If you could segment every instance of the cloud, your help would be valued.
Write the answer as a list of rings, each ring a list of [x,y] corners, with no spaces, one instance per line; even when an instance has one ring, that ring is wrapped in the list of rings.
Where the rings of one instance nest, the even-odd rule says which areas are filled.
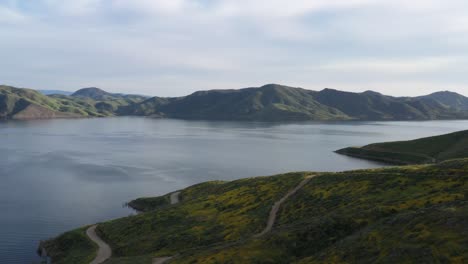
[[[0,25],[5,24],[16,24],[23,23],[27,21],[27,17],[21,14],[21,13],[7,7],[4,7],[0,6]]]
[[[447,69],[451,69],[460,65],[461,58],[449,57],[426,57],[424,58],[402,59],[363,59],[348,61],[341,61],[325,64],[318,67],[319,69],[340,72],[376,72],[388,74],[403,74],[426,73],[432,73]]]
[[[120,0],[116,0],[111,3],[112,7],[116,9],[129,10],[145,14],[149,14],[153,13],[158,14],[167,14],[165,15],[175,14],[179,13],[185,10],[193,9],[199,6],[196,1],[178,0]]]
[[[458,89],[468,84],[467,69],[468,22],[466,17],[468,2],[460,0],[397,0],[393,1],[375,0],[295,0],[287,2],[278,0],[80,0],[69,1],[49,0],[26,1],[15,0],[0,0],[0,57],[9,64],[0,65],[0,80],[23,87],[44,88],[56,88],[88,86],[102,86],[112,91],[162,95],[182,95],[198,89],[217,88],[233,88],[275,82],[318,89],[322,86],[341,85],[334,88],[356,90],[360,87],[383,83],[398,93],[412,93],[409,87],[431,83],[437,86]],[[399,84],[406,89],[396,89]]]

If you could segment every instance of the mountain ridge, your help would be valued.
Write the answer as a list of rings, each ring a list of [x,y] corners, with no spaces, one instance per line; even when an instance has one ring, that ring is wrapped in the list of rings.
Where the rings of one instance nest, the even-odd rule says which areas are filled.
[[[153,117],[204,120],[263,121],[322,121],[345,120],[385,121],[396,120],[423,120],[468,119],[468,98],[460,94],[444,91],[416,97],[395,97],[386,95],[370,90],[359,93],[343,91],[330,88],[316,91],[276,84],[269,84],[259,87],[250,87],[239,89],[221,89],[197,91],[185,96],[175,97],[151,97],[107,92],[97,87],[91,87],[80,89],[69,96],[56,94],[47,96],[39,102],[25,98],[23,99],[39,105],[44,101],[57,100],[54,104],[66,104],[52,109],[59,112],[66,113],[71,111],[84,117],[89,116],[149,116]],[[16,97],[22,97],[20,91],[16,90]],[[13,118],[11,114],[4,118]]]

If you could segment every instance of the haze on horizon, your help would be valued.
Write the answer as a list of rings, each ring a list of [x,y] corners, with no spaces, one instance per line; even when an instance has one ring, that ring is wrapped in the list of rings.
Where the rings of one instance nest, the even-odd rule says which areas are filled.
[[[357,92],[371,90],[394,96],[411,96],[427,94],[448,89],[468,96],[468,2],[464,0],[391,0],[294,0],[290,1],[268,0],[77,0],[71,1],[49,0],[26,1],[14,0],[0,0],[0,58],[0,83],[37,89],[55,89],[72,91],[84,87],[95,86],[113,92],[168,96],[185,95],[197,90],[218,89],[234,89],[276,83],[319,91],[325,87]]]

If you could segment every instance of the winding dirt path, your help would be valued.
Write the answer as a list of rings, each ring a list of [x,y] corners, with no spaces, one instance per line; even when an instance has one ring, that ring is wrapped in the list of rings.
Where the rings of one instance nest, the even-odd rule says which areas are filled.
[[[90,264],[100,264],[102,263],[111,257],[112,253],[112,251],[109,245],[102,240],[95,232],[97,225],[92,225],[94,226],[89,227],[86,231],[87,236],[95,243],[98,245],[98,250],[97,254],[95,258]]]
[[[170,201],[171,205],[173,205],[179,203],[179,197],[181,192],[179,191],[177,192],[171,193],[170,197]]]
[[[156,258],[153,258],[152,263],[153,264],[163,264],[167,262],[173,258],[171,257],[160,257]]]
[[[275,223],[278,211],[279,211],[280,207],[287,199],[293,195],[311,180],[315,175],[312,175],[308,176],[302,181],[293,189],[291,190],[284,196],[278,201],[274,203],[270,212],[265,229],[261,232],[253,236],[255,238],[261,237],[271,231],[272,228]]]
[[[295,188],[291,190],[279,200],[274,203],[270,212],[265,229],[261,232],[253,236],[253,238],[258,238],[263,236],[272,230],[276,220],[277,214],[281,206],[286,200],[292,196],[310,181],[310,180],[317,175],[310,175],[300,182]],[[111,248],[103,240],[99,238],[95,232],[97,225],[89,227],[86,232],[89,238],[96,243],[99,247],[98,253],[96,257],[90,264],[100,264],[107,260],[107,259],[111,257]],[[171,260],[174,257],[158,257],[152,259],[152,264],[163,264]],[[179,192],[170,193],[170,204],[174,205],[180,202],[179,195],[180,197],[180,190]]]

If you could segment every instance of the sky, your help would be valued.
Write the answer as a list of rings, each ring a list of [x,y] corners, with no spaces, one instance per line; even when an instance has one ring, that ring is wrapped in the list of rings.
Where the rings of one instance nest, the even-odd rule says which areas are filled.
[[[395,96],[415,96],[448,89],[468,96],[468,1],[460,0],[217,0],[0,0],[0,83],[37,89],[56,89],[72,91],[84,87],[96,86],[108,91],[163,96],[181,96],[198,90],[255,87],[270,83],[275,83],[315,90],[327,88],[358,92],[372,90]]]

